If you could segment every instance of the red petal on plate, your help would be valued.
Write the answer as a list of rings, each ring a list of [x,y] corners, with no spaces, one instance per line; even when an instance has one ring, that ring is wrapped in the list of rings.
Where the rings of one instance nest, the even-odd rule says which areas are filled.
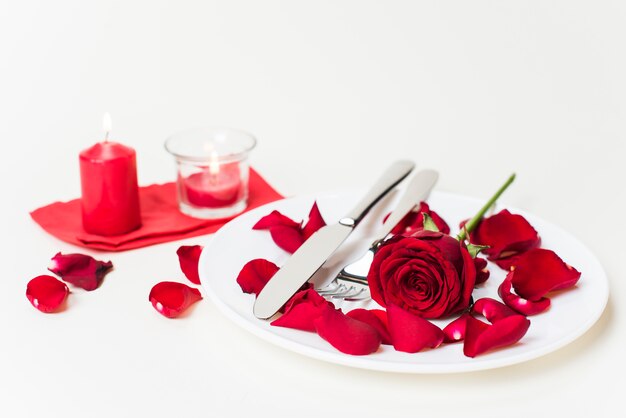
[[[540,299],[550,291],[564,289],[574,286],[582,275],[574,268],[565,263],[557,254],[550,250],[544,249],[534,249],[526,253],[520,257],[513,271],[509,275],[516,293],[524,298],[532,301],[536,301]]]
[[[318,230],[326,225],[326,223],[321,215],[316,201],[314,203],[309,214],[309,218],[306,224],[302,230],[302,235],[304,240],[308,239],[312,234]]]
[[[42,312],[47,313],[55,312],[65,300],[69,292],[69,290],[66,284],[51,276],[47,275],[41,275],[34,278],[27,283],[26,295],[31,304],[36,308]]]
[[[431,218],[440,231],[446,234],[450,234],[450,229],[447,223],[434,211],[430,210],[429,205],[425,202],[420,202],[419,208],[409,213],[393,228],[392,233],[395,234],[400,234],[409,235],[422,229],[423,229],[424,220],[423,213],[427,213]],[[383,222],[388,218],[389,214],[384,218]]]
[[[245,264],[241,270],[236,280],[244,293],[252,293],[257,295],[271,278],[279,269],[274,263],[264,259],[254,259]]]
[[[105,262],[97,260],[90,256],[82,254],[65,254],[57,253],[51,260],[48,270],[59,276],[63,280],[71,284],[89,291],[95,290],[101,283],[104,276],[114,265],[109,261]]]
[[[271,227],[270,232],[271,236],[276,245],[277,245],[282,249],[290,253],[294,252],[301,246],[304,241],[301,230],[288,227],[282,226]]]
[[[316,328],[314,322],[322,313],[326,309],[334,309],[334,305],[326,300],[313,289],[308,289],[297,292],[286,304],[283,315],[272,322],[270,325],[291,328],[307,331],[315,332]]]
[[[509,316],[518,315],[518,313],[506,305],[494,299],[485,297],[480,299],[475,302],[472,308],[472,312],[484,316],[489,322],[493,323]]]
[[[321,315],[314,321],[317,332],[320,336],[338,350],[344,353],[354,355],[366,355],[377,351],[381,343],[381,339],[377,330],[373,327],[361,321],[352,318],[344,314],[340,310],[330,309],[325,309]]]
[[[388,325],[394,348],[398,351],[413,353],[420,351],[426,348],[436,348],[443,342],[444,334],[442,330],[427,320],[417,316],[393,304],[388,304],[387,309],[388,321]]]
[[[200,292],[196,289],[188,286],[182,283],[165,281],[156,284],[151,290],[149,296],[149,300],[157,311],[168,318],[175,318],[185,311],[190,305],[202,299]]]
[[[194,284],[200,284],[200,280],[198,272],[198,262],[203,249],[203,247],[199,245],[195,245],[193,246],[181,246],[177,251],[180,267],[185,276]]]
[[[487,245],[491,247],[483,251],[490,260],[494,261],[513,256],[539,246],[540,242],[540,238],[537,232],[523,216],[511,213],[505,209],[498,213],[482,220],[470,235],[470,242],[474,244]]]
[[[360,308],[359,309],[355,309],[347,313],[346,315],[352,318],[360,321],[366,323],[374,328],[378,331],[381,338],[381,342],[388,345],[392,344],[391,341],[391,337],[387,328],[386,321],[381,320],[381,313],[385,315],[386,320],[386,312],[381,310],[375,310],[378,313],[374,313],[374,310],[369,310]]]
[[[288,217],[275,210],[269,214],[259,220],[253,227],[254,230],[260,230],[269,229],[276,226],[284,226],[296,229],[300,229],[300,224]]]
[[[490,272],[487,267],[487,259],[479,257],[474,258],[474,262],[476,270],[476,274],[475,285],[481,284],[485,282],[490,277]]]
[[[466,356],[473,357],[493,349],[511,345],[519,341],[526,333],[530,325],[530,321],[522,315],[514,315],[502,319],[496,322],[492,325],[487,324],[475,318],[468,316],[466,324],[466,331],[463,351]]]
[[[513,293],[511,278],[512,272],[507,275],[507,276],[498,289],[498,293],[506,305],[512,309],[524,315],[529,316],[535,315],[545,311],[550,307],[551,303],[550,299],[543,297],[536,301],[531,301],[521,297]]]
[[[470,315],[466,312],[464,313],[458,318],[451,322],[443,329],[444,337],[444,343],[452,343],[461,341],[465,338],[465,334],[466,324],[467,319]]]

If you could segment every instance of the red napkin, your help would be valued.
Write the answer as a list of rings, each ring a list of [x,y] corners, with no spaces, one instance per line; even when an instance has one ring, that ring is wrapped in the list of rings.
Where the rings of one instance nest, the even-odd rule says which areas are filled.
[[[196,219],[182,214],[178,209],[175,183],[148,186],[139,188],[142,223],[140,228],[127,234],[115,236],[102,236],[90,234],[83,230],[80,198],[67,202],[56,202],[31,212],[31,216],[44,230],[63,241],[90,248],[109,251],[122,251],[180,239],[213,233],[226,223],[229,219],[210,220]],[[251,169],[249,180],[249,197],[247,211],[262,205],[284,197],[275,190],[255,171]]]

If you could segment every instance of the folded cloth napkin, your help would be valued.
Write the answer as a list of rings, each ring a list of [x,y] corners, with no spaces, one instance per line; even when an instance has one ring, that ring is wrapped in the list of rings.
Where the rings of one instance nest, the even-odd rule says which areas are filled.
[[[207,220],[192,218],[181,213],[178,208],[176,183],[140,187],[139,193],[142,223],[140,228],[126,234],[115,236],[103,236],[86,233],[82,226],[81,201],[77,199],[67,202],[56,202],[31,212],[31,217],[45,230],[52,235],[64,241],[81,246],[106,251],[121,251],[212,233],[216,231],[230,219]],[[247,211],[262,205],[284,197],[275,190],[255,171],[251,169],[249,180],[249,195]]]

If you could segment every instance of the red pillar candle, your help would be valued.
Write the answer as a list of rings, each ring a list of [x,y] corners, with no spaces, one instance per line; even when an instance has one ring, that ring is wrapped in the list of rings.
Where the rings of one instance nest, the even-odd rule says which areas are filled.
[[[136,168],[136,154],[133,148],[106,140],[80,152],[80,171],[81,179],[83,228],[89,233],[106,236],[120,235],[136,229],[141,226]],[[105,128],[107,138],[109,129]]]
[[[194,206],[206,208],[219,208],[232,205],[241,199],[245,191],[242,181],[238,162],[220,165],[212,165],[200,172],[192,174],[187,177],[182,179],[182,191],[186,196],[187,201]]]

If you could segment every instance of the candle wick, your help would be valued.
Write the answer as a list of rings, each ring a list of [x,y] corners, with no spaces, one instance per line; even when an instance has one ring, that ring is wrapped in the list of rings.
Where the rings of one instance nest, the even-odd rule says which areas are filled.
[[[106,131],[105,134],[104,142],[107,143],[109,138],[109,131]]]

